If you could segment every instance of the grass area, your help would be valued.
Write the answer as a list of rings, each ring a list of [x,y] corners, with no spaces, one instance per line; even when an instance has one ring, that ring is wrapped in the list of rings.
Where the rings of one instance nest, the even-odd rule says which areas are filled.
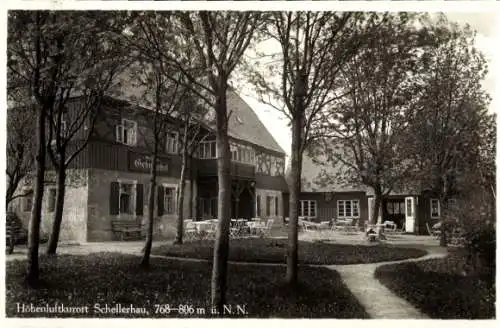
[[[9,261],[6,265],[6,317],[212,317],[210,306],[210,280],[212,267],[209,263],[168,260],[153,257],[151,267],[147,270],[139,267],[140,257],[111,253],[96,253],[88,256],[62,255],[55,257],[41,257],[41,271],[42,285],[37,289],[29,289],[24,283],[26,261]],[[299,285],[295,291],[283,285],[284,267],[229,265],[228,272],[227,304],[231,306],[232,315],[236,317],[319,318],[367,318],[366,312],[342,282],[338,273],[324,268],[303,267],[299,272]],[[22,307],[56,305],[88,307],[88,313],[76,313],[18,312]],[[112,309],[118,310],[119,305],[130,312],[130,304],[136,309],[144,308],[147,313],[111,313]],[[173,308],[179,308],[182,313],[175,311],[167,312],[166,304]],[[244,312],[234,313],[238,305]],[[99,310],[95,311],[95,304],[99,304]],[[107,304],[109,312],[103,312]],[[154,305],[164,305],[158,308]]]
[[[426,254],[424,250],[388,246],[372,245],[374,246],[333,244],[318,242],[299,241],[299,263],[304,264],[350,264],[378,262],[420,257]],[[230,244],[229,261],[269,263],[284,263],[287,245],[287,241],[283,239],[250,238],[248,239],[238,239],[230,240]],[[213,256],[213,241],[207,240],[188,241],[182,245],[163,245],[154,249],[152,253],[160,255],[203,259],[211,261]]]
[[[465,276],[462,274],[464,266],[464,255],[460,252],[453,252],[447,258],[422,261],[411,263],[405,263],[381,266],[376,270],[375,275],[383,284],[394,292],[414,305],[432,318],[449,319],[486,319],[495,317],[495,292],[494,277]]]

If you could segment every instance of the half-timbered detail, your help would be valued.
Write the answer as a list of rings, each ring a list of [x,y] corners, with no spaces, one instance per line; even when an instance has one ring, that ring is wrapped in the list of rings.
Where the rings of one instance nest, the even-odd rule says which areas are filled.
[[[150,171],[153,164],[151,154],[153,143],[153,113],[149,110],[123,100],[107,98],[102,112],[87,146],[73,161],[68,171],[64,213],[60,239],[85,242],[144,237],[144,233],[136,233],[140,227],[145,227],[148,208]],[[249,106],[235,92],[228,92],[228,106],[232,112],[229,122],[231,161],[232,191],[231,218],[276,217],[283,215],[283,195],[287,190],[284,174],[285,153]],[[176,229],[178,187],[181,169],[181,158],[179,152],[181,137],[179,127],[182,123],[171,117],[163,117],[167,120],[165,137],[156,160],[157,176],[155,195],[154,238],[172,238]],[[213,122],[207,119],[200,134],[200,142],[188,171],[184,197],[184,217],[194,219],[217,218],[217,153]],[[12,207],[24,221],[28,222],[32,195],[28,193],[26,197],[17,198]],[[50,199],[46,199],[43,211],[42,230],[49,231],[53,212]],[[54,193],[47,189],[45,196],[51,198]],[[73,106],[68,106],[68,116]],[[24,192],[30,186],[27,182]],[[261,165],[259,158],[266,162]]]

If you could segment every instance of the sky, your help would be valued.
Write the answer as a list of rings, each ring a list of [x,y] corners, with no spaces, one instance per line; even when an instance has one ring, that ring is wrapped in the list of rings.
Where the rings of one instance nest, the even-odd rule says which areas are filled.
[[[468,24],[477,31],[476,41],[476,45],[484,54],[488,62],[489,72],[486,78],[483,82],[484,89],[489,93],[492,98],[490,106],[490,111],[495,111],[498,107],[500,100],[496,92],[498,80],[496,73],[500,67],[500,53],[498,46],[500,34],[497,21],[500,14],[491,12],[451,12],[447,13],[449,20],[454,21],[460,24]],[[249,89],[241,89],[241,97],[252,107],[263,123],[271,133],[278,143],[286,152],[289,157],[291,148],[291,133],[290,129],[287,125],[288,121],[284,114],[269,106],[259,102]]]

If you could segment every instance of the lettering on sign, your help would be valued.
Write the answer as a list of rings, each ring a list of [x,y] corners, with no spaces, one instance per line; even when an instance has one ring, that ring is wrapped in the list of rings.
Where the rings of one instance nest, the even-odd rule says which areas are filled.
[[[151,156],[146,155],[142,154],[138,154],[130,152],[129,155],[129,169],[133,171],[148,172],[151,170],[152,165],[152,161]],[[157,159],[157,172],[168,173],[169,165],[165,159]]]

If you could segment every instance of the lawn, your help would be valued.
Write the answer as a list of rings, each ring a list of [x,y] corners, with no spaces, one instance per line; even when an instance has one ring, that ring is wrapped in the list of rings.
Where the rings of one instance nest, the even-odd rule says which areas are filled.
[[[213,315],[209,306],[211,265],[205,262],[191,262],[153,258],[151,268],[147,270],[139,268],[139,257],[113,253],[97,253],[87,256],[63,255],[55,257],[41,257],[41,276],[44,282],[37,290],[28,288],[24,285],[25,261],[9,261],[6,265],[6,313],[9,317],[209,317]],[[305,267],[300,269],[298,289],[292,291],[283,284],[284,267],[230,265],[228,271],[228,296],[227,303],[231,308],[232,316],[239,317],[270,318],[367,318],[366,312],[342,282],[338,273],[324,268]],[[17,311],[37,307],[53,306],[57,304],[66,306],[65,313],[47,313],[48,308],[38,313]],[[70,306],[75,313],[66,313]],[[130,313],[116,313],[116,311],[127,311]],[[141,309],[147,312],[141,314]]]
[[[353,264],[379,262],[421,257],[427,253],[425,251],[417,249],[375,245],[371,246],[359,245],[351,245],[333,244],[321,242],[315,242],[299,241],[299,263],[304,264]],[[287,241],[283,239],[251,238],[247,239],[238,239],[230,240],[230,245],[229,260],[237,262],[284,263],[286,251]],[[198,240],[186,242],[182,245],[163,245],[154,249],[153,253],[159,255],[203,259],[211,261],[213,256],[213,246],[214,242],[209,240]]]
[[[453,252],[446,258],[382,266],[377,269],[375,275],[383,284],[394,292],[414,305],[432,318],[449,319],[486,319],[495,317],[495,291],[494,278],[487,279],[475,276],[464,276],[462,272],[464,263],[464,258],[460,252]]]

